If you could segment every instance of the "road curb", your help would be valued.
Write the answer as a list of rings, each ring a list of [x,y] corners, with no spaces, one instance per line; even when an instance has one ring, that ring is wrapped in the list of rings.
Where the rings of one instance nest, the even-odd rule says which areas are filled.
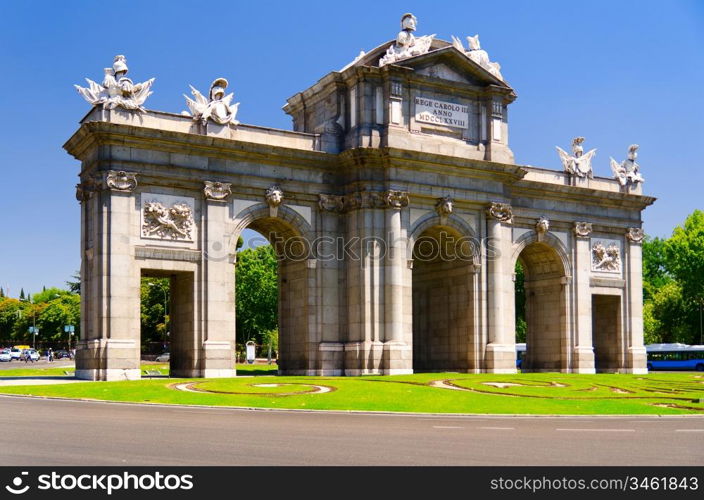
[[[362,410],[332,410],[310,409],[264,408],[259,407],[177,404],[142,402],[116,401],[78,398],[70,398],[51,396],[42,396],[0,393],[0,397],[9,398],[21,398],[76,402],[85,403],[113,404],[152,407],[206,409],[236,411],[267,412],[289,412],[319,414],[317,413],[387,416],[428,417],[439,418],[526,418],[576,418],[627,419],[634,418],[657,419],[667,418],[704,419],[704,415],[690,414],[683,415],[627,414],[612,415],[606,414],[508,414],[462,413],[439,413],[405,412]]]

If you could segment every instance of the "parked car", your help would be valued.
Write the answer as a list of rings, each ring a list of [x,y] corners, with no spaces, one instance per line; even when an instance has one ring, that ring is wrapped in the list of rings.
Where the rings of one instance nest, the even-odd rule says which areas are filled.
[[[166,352],[159,355],[155,358],[155,361],[160,362],[169,362],[170,360],[170,353],[168,352]]]
[[[22,352],[23,357],[29,354],[31,360],[34,361],[39,361],[40,357],[39,353],[34,349],[27,349]]]
[[[18,360],[21,358],[22,354],[22,349],[20,349],[16,347],[12,347],[10,350],[12,360]]]
[[[10,362],[12,359],[12,357],[10,349],[2,349],[2,351],[0,351],[0,362]]]
[[[70,358],[71,357],[68,350],[63,349],[59,349],[61,350],[54,351],[54,359]]]

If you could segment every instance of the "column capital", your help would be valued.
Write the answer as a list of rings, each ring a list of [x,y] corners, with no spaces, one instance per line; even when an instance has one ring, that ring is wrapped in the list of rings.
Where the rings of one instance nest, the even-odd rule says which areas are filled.
[[[137,186],[137,173],[132,172],[109,170],[104,175],[104,180],[106,188],[114,191],[127,192],[132,192]]]
[[[626,237],[628,241],[634,244],[641,244],[645,236],[645,234],[642,228],[638,228],[634,227],[635,228],[628,228],[626,232]]]
[[[226,183],[215,181],[205,181],[203,190],[205,197],[209,200],[221,202],[225,202],[232,192],[231,187],[231,183]]]
[[[573,231],[577,238],[588,238],[592,231],[592,223],[586,222],[574,222]]]
[[[513,217],[512,208],[510,204],[497,202],[492,202],[486,209],[486,213],[488,218],[492,218],[497,220],[501,222],[505,222],[509,224],[513,223]]]

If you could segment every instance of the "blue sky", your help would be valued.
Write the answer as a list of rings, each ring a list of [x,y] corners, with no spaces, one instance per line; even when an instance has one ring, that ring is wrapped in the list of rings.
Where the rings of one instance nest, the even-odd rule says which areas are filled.
[[[646,193],[660,199],[643,214],[647,233],[665,237],[696,208],[703,208],[704,165],[699,147],[704,140],[704,1],[614,1],[564,2],[553,1],[451,2],[406,1],[306,2],[233,1],[204,4],[183,1],[117,2],[2,0],[0,4],[0,109],[4,115],[0,124],[0,285],[16,297],[21,287],[35,293],[45,286],[61,286],[79,267],[79,207],[73,195],[80,164],[61,149],[89,108],[72,87],[87,77],[99,81],[116,54],[126,54],[134,81],[157,77],[147,108],[175,112],[185,109],[183,97],[190,83],[204,91],[215,77],[225,76],[241,105],[238,117],[244,123],[290,129],[290,118],[280,110],[287,97],[308,87],[331,70],[338,70],[360,53],[395,37],[401,14],[410,10],[418,17],[418,35],[436,33],[440,39],[479,33],[482,44],[519,96],[509,111],[511,145],[518,163],[560,169],[555,144],[567,149],[573,136],[586,136],[586,148],[598,148],[594,166],[597,175],[609,175],[608,156],[622,159],[630,143],[638,143]]]

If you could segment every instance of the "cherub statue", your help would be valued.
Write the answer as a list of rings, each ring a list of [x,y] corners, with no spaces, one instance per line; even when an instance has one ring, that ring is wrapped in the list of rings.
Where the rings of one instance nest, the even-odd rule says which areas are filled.
[[[556,147],[565,171],[570,174],[580,177],[586,177],[593,178],[593,173],[591,163],[592,159],[596,153],[596,148],[584,154],[582,145],[584,141],[584,137],[578,137],[572,140],[572,146],[573,156],[571,156],[565,151],[559,147]]]
[[[191,99],[184,94],[190,113],[184,111],[183,114],[193,116],[194,120],[199,120],[205,125],[209,118],[216,123],[223,125],[227,124],[238,125],[239,121],[235,120],[238,109],[240,103],[231,104],[234,94],[233,92],[225,96],[225,90],[228,85],[228,81],[224,78],[216,78],[210,87],[208,100],[196,89],[192,85],[190,87],[195,100]]]
[[[427,53],[434,38],[435,34],[416,38],[413,33],[416,29],[417,19],[412,13],[405,13],[401,19],[401,30],[398,34],[394,45],[390,46],[387,50],[386,54],[380,59],[379,64],[380,67],[386,64],[390,64],[402,59]]]
[[[82,97],[94,106],[102,104],[105,109],[113,109],[117,107],[144,112],[143,104],[152,93],[150,89],[155,79],[154,77],[143,83],[134,84],[131,79],[126,77],[128,70],[125,55],[116,55],[112,68],[104,68],[105,75],[102,84],[98,84],[90,79],[86,78],[89,88],[73,85]]]
[[[463,52],[474,62],[488,71],[498,79],[503,80],[500,70],[501,67],[499,63],[490,61],[487,51],[481,49],[479,38],[479,34],[472,36],[467,36],[468,45],[469,49],[465,49],[460,39],[453,35],[452,38],[454,47]]]
[[[639,166],[637,162],[636,163],[638,144],[633,144],[629,146],[627,159],[620,164],[610,156],[610,163],[614,178],[619,182],[621,186],[625,186],[628,184],[636,184],[644,181],[644,179],[639,172]]]
[[[599,240],[592,248],[592,264],[594,270],[609,271],[620,271],[620,250],[618,246],[612,243],[606,246]]]

